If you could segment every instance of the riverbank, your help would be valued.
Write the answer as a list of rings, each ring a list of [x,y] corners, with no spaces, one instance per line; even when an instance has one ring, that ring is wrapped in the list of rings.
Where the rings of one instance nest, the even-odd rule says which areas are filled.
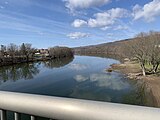
[[[4,62],[0,62],[0,67],[14,65],[18,64],[29,63],[41,61],[42,61],[57,60],[58,58],[58,60],[66,58],[74,58],[74,55],[70,55],[70,56],[56,57],[47,57],[33,58],[28,59],[28,60],[24,58],[19,57],[15,58],[13,59],[15,60],[13,60],[9,58],[3,58],[3,61],[6,61]]]
[[[145,92],[147,99],[146,104],[147,102],[147,105],[156,107],[160,107],[160,79],[159,75],[150,75],[142,76],[142,74],[139,64],[135,61],[133,61],[125,60],[124,63],[118,64],[114,64],[110,66],[112,67],[108,70],[112,71],[111,70],[120,72],[126,75],[127,75],[128,78],[134,80],[138,80],[142,83],[143,81],[145,84]]]
[[[74,55],[73,50],[71,48],[65,47],[59,47],[59,46],[48,48],[50,49],[36,49],[31,47],[31,44],[24,44],[24,43],[20,46],[13,44],[11,44],[7,46],[2,45],[0,51],[0,67],[3,66],[13,65],[15,64],[26,63],[38,61],[43,61],[55,59],[59,59],[67,57],[73,57]],[[12,51],[9,50],[11,49]]]
[[[14,58],[14,61],[11,60],[13,59],[3,58],[3,61],[6,61],[4,62],[0,62],[0,67],[4,66],[8,66],[18,64],[27,63],[39,61],[45,61],[50,60],[52,59],[47,57],[43,58],[35,58],[27,60],[23,58],[17,57],[19,58]]]

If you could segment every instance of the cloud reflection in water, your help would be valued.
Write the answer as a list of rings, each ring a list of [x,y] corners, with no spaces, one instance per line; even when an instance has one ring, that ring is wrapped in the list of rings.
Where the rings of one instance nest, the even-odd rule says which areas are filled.
[[[129,88],[129,82],[128,84],[126,80],[126,83],[125,80],[122,80],[122,77],[114,76],[110,75],[112,74],[108,74],[98,73],[100,74],[95,73],[97,74],[92,74],[88,77],[83,75],[77,75],[73,78],[78,82],[83,82],[87,80],[90,80],[90,82],[95,82],[96,86],[101,87],[110,88],[108,89],[117,90],[123,90]]]
[[[73,78],[78,82],[82,82],[87,80],[88,78],[88,77],[81,75],[77,75]]]
[[[76,71],[87,69],[87,66],[82,64],[70,64],[68,67],[73,70],[78,70]]]

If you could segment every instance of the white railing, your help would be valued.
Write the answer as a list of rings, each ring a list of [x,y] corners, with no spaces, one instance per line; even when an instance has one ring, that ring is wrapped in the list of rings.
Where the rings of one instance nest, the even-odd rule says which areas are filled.
[[[36,118],[33,116],[38,116],[52,119],[69,120],[160,120],[160,109],[156,108],[153,108],[145,107],[128,105],[111,103],[103,102],[92,101],[67,98],[53,97],[40,95],[26,94],[22,93],[6,92],[0,91],[0,102],[1,116],[1,120],[6,120],[6,111],[11,111],[15,112],[15,120],[19,120],[19,117],[20,113],[28,114],[31,115],[31,120],[33,120]]]

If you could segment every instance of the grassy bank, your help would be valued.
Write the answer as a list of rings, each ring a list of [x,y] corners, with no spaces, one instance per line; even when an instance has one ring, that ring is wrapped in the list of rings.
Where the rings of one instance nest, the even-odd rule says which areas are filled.
[[[112,70],[120,72],[127,75],[128,78],[134,80],[138,80],[145,84],[145,94],[147,99],[146,100],[146,105],[150,106],[159,107],[160,107],[160,79],[159,74],[152,74],[144,76],[142,74],[140,66],[137,61],[131,61],[127,60],[123,63],[119,64],[115,64],[111,65],[110,71],[111,70]],[[148,67],[150,67],[149,65]]]

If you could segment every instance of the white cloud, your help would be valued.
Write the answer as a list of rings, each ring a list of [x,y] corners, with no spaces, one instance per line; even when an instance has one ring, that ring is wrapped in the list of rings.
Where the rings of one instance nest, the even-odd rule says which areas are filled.
[[[103,31],[110,29],[112,27],[106,26],[104,27],[102,27],[101,30],[105,30]]]
[[[88,37],[91,35],[89,33],[75,32],[73,33],[71,33],[67,35],[69,38],[74,39],[78,39]]]
[[[71,11],[69,12],[74,13],[76,9],[84,9],[96,6],[100,6],[108,3],[112,0],[62,0],[66,3],[65,6]]]
[[[118,18],[126,17],[127,14],[128,16],[128,11],[126,9],[120,8],[113,8],[105,12],[99,13],[98,13],[94,15],[95,19],[90,18],[88,21],[88,26],[91,27],[101,27],[103,28],[114,24]]]
[[[111,37],[115,35],[112,33],[106,33],[108,34],[106,35]]]
[[[148,22],[154,21],[158,15],[159,17],[160,15],[160,0],[153,0],[153,1],[146,4],[142,7],[143,6],[138,5],[138,4],[133,7],[133,14],[134,20],[143,19],[144,19]]]
[[[82,64],[72,64],[68,67],[73,70],[78,70],[76,71],[81,70],[87,69],[87,66]]]
[[[129,28],[130,27],[126,26],[119,25],[115,27],[114,30],[128,30]]]
[[[82,20],[78,20],[80,19],[74,21],[72,24],[74,27],[80,27],[84,25],[87,25],[89,27],[98,27],[102,29],[102,30],[106,30],[110,28],[111,24],[112,25],[121,18],[126,17],[127,17],[129,12],[125,9],[121,8],[113,8],[109,10],[107,10],[107,11],[94,14],[94,17],[96,18],[90,18],[90,19],[86,21]]]
[[[83,20],[78,19],[74,20],[74,22],[72,24],[72,26],[76,27],[80,27],[88,24],[87,23],[87,22]]]
[[[78,82],[82,82],[87,80],[89,78],[82,75],[77,75],[73,78]]]

